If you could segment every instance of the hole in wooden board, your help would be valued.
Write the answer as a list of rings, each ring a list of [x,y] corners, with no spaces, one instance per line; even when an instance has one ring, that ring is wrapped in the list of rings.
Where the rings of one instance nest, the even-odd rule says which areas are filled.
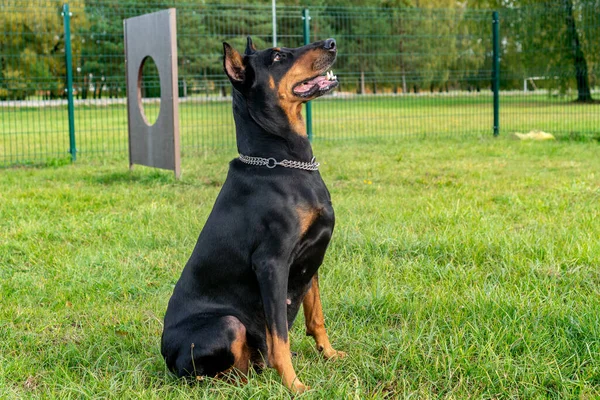
[[[161,97],[160,79],[157,67],[151,56],[147,56],[142,61],[138,75],[138,104],[142,117],[147,125],[152,126],[158,118],[160,111]]]

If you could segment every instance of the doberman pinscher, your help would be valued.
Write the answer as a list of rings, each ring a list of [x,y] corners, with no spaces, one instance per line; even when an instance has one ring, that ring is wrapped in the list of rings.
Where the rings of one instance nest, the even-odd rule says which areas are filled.
[[[317,271],[322,262],[334,228],[334,214],[329,193],[317,169],[301,112],[303,103],[329,92],[338,85],[337,79],[329,69],[336,59],[336,40],[328,39],[297,48],[274,48],[258,51],[249,36],[244,56],[224,42],[224,69],[233,86],[233,111],[239,157],[231,161],[226,180],[170,299],[165,317],[162,339],[162,353],[169,368],[180,377],[218,376],[232,368],[245,375],[252,364],[260,368],[264,360],[277,371],[286,387],[297,393],[308,389],[297,377],[292,365],[288,332],[302,304],[305,317],[307,335],[313,336],[318,350],[328,359],[345,356],[333,349],[326,334],[318,284]]]

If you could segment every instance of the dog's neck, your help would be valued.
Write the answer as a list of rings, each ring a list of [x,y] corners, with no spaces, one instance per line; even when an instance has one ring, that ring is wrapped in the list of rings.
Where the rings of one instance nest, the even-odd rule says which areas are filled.
[[[268,131],[255,120],[258,116],[253,117],[248,109],[247,101],[241,93],[234,89],[233,92],[233,112],[236,128],[236,136],[238,151],[241,154],[268,158],[271,157],[279,161],[285,159],[299,161],[310,161],[313,156],[311,144],[306,136],[298,135],[287,123],[273,124],[269,127],[272,132]],[[266,110],[263,115],[268,112],[276,113],[276,110]]]

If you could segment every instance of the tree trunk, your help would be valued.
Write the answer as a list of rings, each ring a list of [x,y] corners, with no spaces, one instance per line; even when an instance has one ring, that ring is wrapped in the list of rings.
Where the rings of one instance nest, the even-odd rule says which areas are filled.
[[[94,88],[94,99],[101,99],[102,86],[102,82],[99,80],[98,80]],[[142,92],[142,97],[145,97],[144,92]]]
[[[575,66],[578,95],[577,102],[591,102],[592,100],[589,79],[587,62],[584,54],[581,48],[579,37],[576,27],[573,12],[573,4],[572,0],[564,0],[564,4],[567,29],[567,38],[571,53]]]
[[[364,94],[365,92],[365,84],[364,75],[364,71],[361,70],[360,79],[360,90],[359,94]]]
[[[406,71],[403,54],[404,50],[403,49],[403,41],[401,41],[399,50],[400,56],[400,62],[401,72],[402,88],[402,92],[403,94],[407,93],[406,75]],[[403,33],[402,30],[401,33]]]
[[[86,100],[88,95],[88,90],[89,86],[87,77],[85,76],[84,75],[81,91],[81,96],[82,100]]]

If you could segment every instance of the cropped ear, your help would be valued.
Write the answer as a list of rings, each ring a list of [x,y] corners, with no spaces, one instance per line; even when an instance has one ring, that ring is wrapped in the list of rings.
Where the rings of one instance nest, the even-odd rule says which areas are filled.
[[[247,36],[247,44],[245,52],[246,55],[250,55],[254,54],[257,50],[257,49],[253,43],[251,37],[252,36]]]
[[[227,43],[223,41],[224,55],[224,59],[223,61],[224,69],[229,78],[233,84],[240,83],[244,82],[245,76],[245,71],[246,67],[243,63],[243,59],[239,52],[232,47]]]

